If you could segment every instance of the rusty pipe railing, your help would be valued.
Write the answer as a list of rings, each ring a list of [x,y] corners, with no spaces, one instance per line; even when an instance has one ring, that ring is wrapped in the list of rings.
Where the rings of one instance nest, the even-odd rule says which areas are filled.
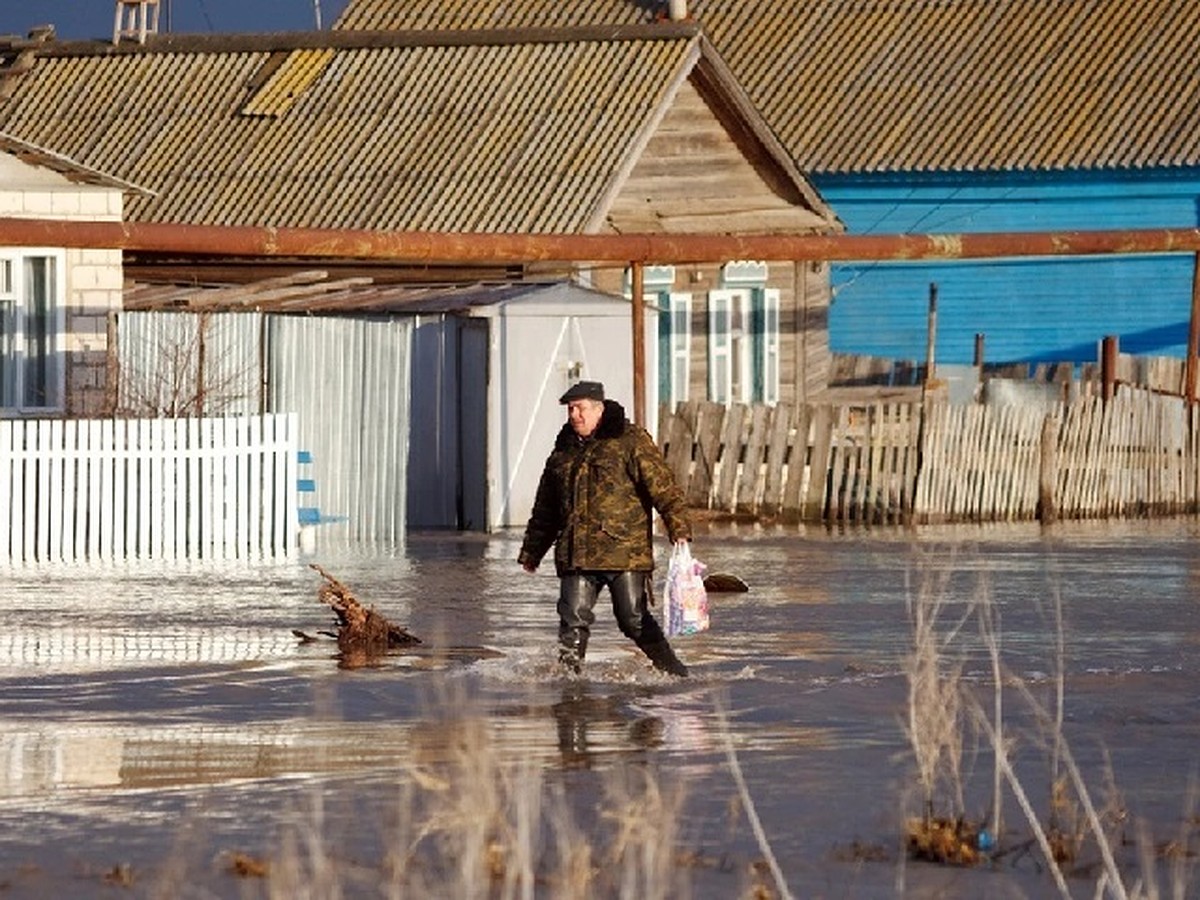
[[[558,234],[450,233],[194,225],[165,223],[93,222],[0,218],[0,246],[51,246],[234,256],[365,259],[418,263],[600,262],[666,264],[721,262],[736,259],[838,261],[888,261],[1146,253],[1200,253],[1200,229],[1165,229],[955,234],[894,234],[878,235]]]

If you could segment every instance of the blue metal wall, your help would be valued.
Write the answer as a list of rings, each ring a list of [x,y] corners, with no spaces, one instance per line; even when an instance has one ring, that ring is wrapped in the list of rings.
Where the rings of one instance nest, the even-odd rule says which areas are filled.
[[[1192,287],[1192,254],[1128,256],[1049,258],[930,263],[836,264],[833,269],[834,298],[830,321],[831,350],[921,361],[925,354],[930,283],[938,284],[937,360],[941,363],[971,363],[976,332],[985,334],[985,361],[1094,361],[1098,342],[1104,335],[1118,335],[1122,353],[1185,356]],[[890,233],[948,233],[1178,227],[1197,227],[1200,169],[1176,170],[1145,174],[963,175],[815,177],[816,185],[853,234]]]

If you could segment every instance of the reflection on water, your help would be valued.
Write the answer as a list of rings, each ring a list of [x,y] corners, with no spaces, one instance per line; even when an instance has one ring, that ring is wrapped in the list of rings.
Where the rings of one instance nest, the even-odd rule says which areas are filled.
[[[1193,686],[1200,666],[1200,604],[1195,521],[1165,522],[849,532],[713,524],[696,537],[696,553],[712,570],[734,573],[750,584],[749,593],[712,595],[713,631],[676,642],[695,677],[679,682],[653,671],[602,608],[582,678],[565,676],[556,665],[555,580],[550,574],[527,575],[514,562],[520,536],[414,535],[404,547],[325,551],[319,562],[364,601],[427,642],[358,671],[340,670],[332,641],[301,644],[291,632],[330,629],[332,616],[316,599],[319,578],[302,560],[264,565],[7,569],[5,576],[6,629],[0,633],[0,827],[20,836],[0,858],[0,874],[49,842],[69,841],[85,850],[102,821],[150,857],[163,852],[181,809],[201,801],[227,842],[262,841],[264,819],[283,810],[291,783],[324,788],[349,806],[454,751],[464,716],[480,718],[501,757],[537,765],[584,789],[572,795],[585,805],[598,789],[587,780],[622,762],[661,769],[685,780],[689,794],[687,839],[711,850],[754,858],[759,852],[746,828],[728,824],[733,797],[727,752],[734,751],[793,890],[805,897],[853,875],[860,896],[892,896],[894,872],[849,871],[832,850],[857,840],[893,846],[902,797],[913,784],[902,725],[909,632],[907,603],[934,577],[952,609],[988,591],[998,610],[1005,665],[1040,691],[1056,670],[1057,620],[1063,623],[1068,725],[1082,766],[1101,772],[1108,762],[1131,804],[1174,823],[1187,775],[1200,764],[1200,705]],[[990,665],[977,634],[967,629],[960,638],[965,677],[989,691]],[[727,896],[730,884],[715,877],[695,885],[699,896]],[[1013,703],[1015,725],[1033,720]]]

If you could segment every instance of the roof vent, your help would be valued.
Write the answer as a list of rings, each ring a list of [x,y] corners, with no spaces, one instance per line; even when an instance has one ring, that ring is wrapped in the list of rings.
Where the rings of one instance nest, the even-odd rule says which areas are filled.
[[[114,45],[119,43],[122,38],[129,37],[135,38],[139,44],[144,44],[148,34],[158,34],[159,0],[116,0],[113,37]]]
[[[669,0],[668,7],[668,16],[671,21],[685,21],[688,17],[687,0]]]

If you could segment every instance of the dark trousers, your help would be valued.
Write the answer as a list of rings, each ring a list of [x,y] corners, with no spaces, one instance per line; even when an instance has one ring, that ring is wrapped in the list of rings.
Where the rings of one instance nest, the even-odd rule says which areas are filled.
[[[638,571],[588,571],[561,576],[558,605],[560,642],[565,646],[577,649],[581,658],[586,647],[590,627],[595,621],[593,609],[601,590],[607,587],[610,594],[613,612],[621,632],[640,646],[659,643],[665,639],[659,623],[649,611],[646,584],[649,573]]]

